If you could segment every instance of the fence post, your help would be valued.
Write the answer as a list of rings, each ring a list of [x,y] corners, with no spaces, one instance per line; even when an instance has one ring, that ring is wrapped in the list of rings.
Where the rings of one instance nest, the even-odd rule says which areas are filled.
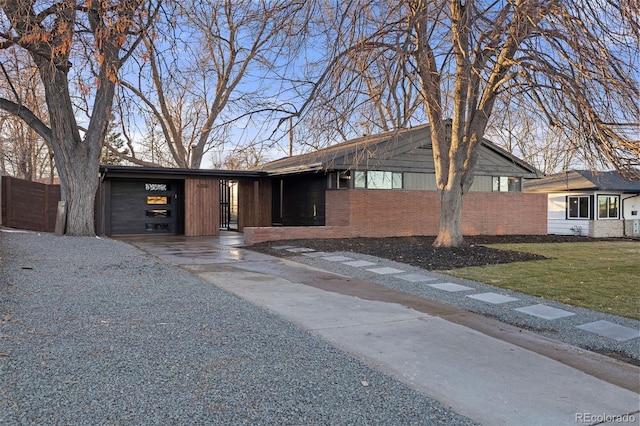
[[[66,201],[59,201],[57,207],[57,213],[55,227],[55,235],[60,236],[64,234],[66,225]]]

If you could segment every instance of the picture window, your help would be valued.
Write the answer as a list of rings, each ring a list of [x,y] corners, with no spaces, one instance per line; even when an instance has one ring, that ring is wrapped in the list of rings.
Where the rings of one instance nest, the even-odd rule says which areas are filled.
[[[598,195],[598,219],[619,219],[619,196],[612,196]]]
[[[385,171],[356,171],[354,174],[354,188],[381,189],[403,189],[403,177],[402,173]]]

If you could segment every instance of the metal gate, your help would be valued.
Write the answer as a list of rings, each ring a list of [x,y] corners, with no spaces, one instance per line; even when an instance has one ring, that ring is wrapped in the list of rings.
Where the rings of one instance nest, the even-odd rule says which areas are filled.
[[[238,226],[238,181],[233,180],[221,179],[220,182],[220,229],[233,230],[237,230]]]
[[[229,185],[229,181],[225,179],[221,179],[220,182],[220,229],[230,229],[231,211],[231,189]]]

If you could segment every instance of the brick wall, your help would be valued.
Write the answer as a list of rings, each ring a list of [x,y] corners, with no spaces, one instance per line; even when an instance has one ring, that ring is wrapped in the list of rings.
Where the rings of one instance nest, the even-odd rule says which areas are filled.
[[[468,235],[547,235],[547,194],[521,193],[484,193],[474,192],[466,194],[463,204],[463,234]]]
[[[302,226],[298,227],[245,227],[243,232],[245,246],[267,241],[273,241],[293,239],[309,239],[332,238],[350,238],[350,231],[348,226]]]
[[[350,217],[351,235],[355,237],[377,237],[423,235],[436,235],[439,227],[439,195],[435,192],[413,191],[377,190],[353,190],[350,199]]]
[[[245,228],[245,244],[250,244],[271,240],[317,238],[378,237],[424,235],[437,235],[439,227],[439,215],[440,205],[439,196],[437,192],[381,190],[335,190],[326,192],[327,227],[275,227]],[[464,235],[545,235],[547,231],[547,194],[515,193],[485,193],[475,192],[466,194],[463,203],[462,226]]]
[[[326,205],[325,210],[325,224],[328,226],[348,226],[350,222],[350,196],[355,191],[343,190],[329,190],[325,192],[325,201]]]

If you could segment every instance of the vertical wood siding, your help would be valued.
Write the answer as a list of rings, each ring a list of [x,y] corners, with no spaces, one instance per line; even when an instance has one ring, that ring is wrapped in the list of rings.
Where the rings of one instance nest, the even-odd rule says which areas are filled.
[[[272,195],[271,180],[267,179],[249,181],[239,181],[238,192],[238,229],[241,230],[245,227],[264,226],[271,226],[272,222]]]
[[[185,236],[207,236],[220,234],[220,184],[218,179],[212,179],[201,178],[197,179],[185,179]]]

